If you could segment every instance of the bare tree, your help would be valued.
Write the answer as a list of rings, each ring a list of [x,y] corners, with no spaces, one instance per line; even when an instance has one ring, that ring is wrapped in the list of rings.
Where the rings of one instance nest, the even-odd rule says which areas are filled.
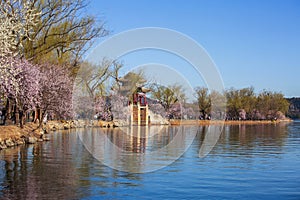
[[[90,97],[90,98],[94,99],[100,96],[105,96],[110,94],[112,90],[119,91],[120,85],[119,70],[123,67],[122,63],[115,60],[111,60],[105,57],[99,64],[94,64],[87,62],[81,63],[81,66],[77,73],[77,77],[76,82],[77,86],[82,89],[82,93],[84,93]]]

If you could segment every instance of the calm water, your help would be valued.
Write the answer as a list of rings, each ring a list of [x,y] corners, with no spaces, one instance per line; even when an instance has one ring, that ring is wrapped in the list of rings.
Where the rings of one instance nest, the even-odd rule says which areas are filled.
[[[119,130],[110,130],[88,129],[75,131],[59,132],[51,135],[52,141],[0,151],[0,199],[300,199],[300,120],[289,124],[265,125],[247,125],[225,126],[224,131],[212,151],[205,158],[199,158],[199,150],[203,142],[208,127],[164,127],[152,135],[153,131],[141,131],[134,137],[125,134]],[[176,153],[184,152],[187,147],[186,152],[173,163],[162,169],[147,173],[131,173],[130,169],[141,170],[148,166],[154,167],[176,157]],[[174,146],[168,147],[166,152],[160,155],[147,153],[161,149],[172,141],[177,136],[181,136]],[[108,162],[109,165],[122,171],[116,170],[106,166],[95,158]],[[120,151],[109,148],[108,142],[116,145]],[[110,140],[103,142],[103,136]],[[144,133],[148,137],[141,137]]]

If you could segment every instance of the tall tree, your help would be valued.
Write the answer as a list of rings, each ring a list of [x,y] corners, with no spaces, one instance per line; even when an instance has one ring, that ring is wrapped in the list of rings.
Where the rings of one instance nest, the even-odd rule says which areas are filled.
[[[250,119],[254,118],[253,117],[253,111],[255,108],[256,100],[256,96],[254,92],[254,88],[253,87],[249,87],[247,88],[243,88],[238,91],[241,99],[241,103],[242,107],[240,109],[244,110],[246,114],[245,113],[245,118]]]
[[[111,111],[107,107],[107,100],[109,96],[113,93],[117,93],[119,86],[119,76],[118,78],[119,71],[123,65],[117,61],[105,58],[98,64],[92,64],[87,62],[81,63],[81,66],[77,73],[75,84],[75,88],[73,95],[73,99],[74,107],[78,116],[79,117],[90,118],[95,115],[95,112],[100,113],[106,121],[110,117],[111,113],[105,111]]]
[[[105,58],[98,64],[93,64],[86,62],[81,63],[81,66],[77,73],[76,80],[76,86],[82,89],[82,93],[88,94],[90,98],[93,99],[103,96],[109,95],[112,90],[118,91],[119,85],[119,78],[118,76],[120,68],[123,66],[120,62]]]
[[[242,107],[242,104],[241,99],[239,95],[239,91],[234,89],[235,88],[232,88],[226,91],[227,105],[227,118],[231,119],[235,119],[234,120],[239,118],[239,111]]]
[[[57,118],[61,118],[65,119],[73,116],[72,97],[73,82],[70,77],[68,69],[58,66],[51,64],[45,64],[41,66],[41,76],[39,84],[40,84],[40,102],[39,107],[42,112],[42,120],[46,114],[55,114]]]
[[[196,87],[195,90],[195,96],[196,98],[199,111],[201,113],[201,117],[202,119],[206,119],[211,110],[211,100],[209,95],[208,88],[200,87]]]
[[[23,59],[23,60],[16,58],[9,57],[5,59],[6,61],[5,65],[9,66],[9,77],[5,76],[5,72],[2,76],[1,74],[0,85],[0,93],[3,98],[7,101],[5,110],[7,118],[13,118],[16,123],[20,123],[22,128],[25,113],[29,111],[34,109],[39,102],[39,82],[40,72],[38,67]]]
[[[34,40],[30,36],[37,24],[40,14],[34,7],[30,6],[33,1],[2,0],[0,2],[0,76],[2,80],[6,86],[11,85],[16,92],[20,90],[19,86],[20,82],[17,77],[23,69],[20,67],[16,67],[16,65],[24,64],[28,66],[27,60],[22,63],[22,61],[18,59],[24,55],[24,47],[22,41],[25,39],[30,40]],[[3,95],[10,95],[10,91],[5,91],[9,93]]]
[[[82,63],[80,69],[77,74],[76,84],[84,90],[85,90],[88,95],[89,95],[91,99],[95,99],[98,96],[104,96],[106,92],[105,84],[111,76],[111,67],[113,62],[112,61],[107,59],[103,59],[101,63],[97,64],[97,65],[85,62],[86,63]]]
[[[283,112],[281,113],[286,114],[288,110],[289,106],[289,104],[287,100],[284,97],[282,93],[275,92],[269,91],[263,91],[258,95],[257,100],[257,108],[264,119],[272,119],[276,118],[276,115],[278,111]]]

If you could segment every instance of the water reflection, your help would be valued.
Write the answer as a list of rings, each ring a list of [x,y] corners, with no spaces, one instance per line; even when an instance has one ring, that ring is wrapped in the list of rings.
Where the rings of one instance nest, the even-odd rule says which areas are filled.
[[[203,142],[203,143],[200,148],[199,153],[199,157],[202,158],[208,155],[214,147],[216,144],[222,132],[223,126],[216,125],[214,126],[207,126],[207,129],[206,126],[202,128],[202,134],[206,134],[205,135]]]
[[[72,198],[76,190],[76,180],[75,171],[69,158],[65,158],[69,154],[65,151],[58,154],[54,153],[55,149],[56,148],[51,145],[50,149],[45,146],[47,148],[43,148],[39,143],[38,145],[22,146],[14,149],[1,152],[1,165],[3,165],[5,170],[3,176],[3,183],[1,181],[2,195],[5,199],[36,199],[47,198],[49,194],[55,194],[56,188],[64,188],[68,184],[68,189],[62,194],[57,194],[56,197],[64,196],[64,198]],[[56,187],[48,187],[53,184]],[[56,145],[63,145],[61,142]]]
[[[139,131],[134,129],[125,133],[119,129],[83,129],[77,130],[85,146],[73,131],[53,134],[50,142],[33,145],[17,147],[13,149],[1,150],[0,155],[0,199],[70,199],[93,198],[135,198],[143,196],[146,185],[154,190],[164,191],[164,185],[157,184],[161,181],[168,184],[168,180],[178,181],[177,185],[168,188],[168,192],[182,191],[178,198],[191,194],[180,189],[188,189],[201,186],[199,179],[207,186],[202,190],[197,187],[192,195],[204,194],[209,191],[216,192],[216,183],[224,191],[228,191],[228,185],[235,187],[244,187],[239,180],[252,180],[254,185],[261,185],[262,181],[269,178],[269,186],[276,180],[276,184],[282,187],[287,183],[287,192],[291,184],[296,184],[297,172],[292,175],[287,173],[291,171],[289,167],[296,163],[295,159],[299,154],[297,150],[299,142],[299,127],[285,124],[276,125],[244,125],[226,126],[218,142],[206,158],[198,158],[199,149],[203,146],[204,141],[208,134],[213,134],[213,128],[205,127],[180,126],[168,127],[155,127],[151,128],[141,127]],[[130,173],[130,171],[145,171],[152,167],[160,167],[177,157],[180,153],[184,152],[191,142],[192,146],[182,159],[164,170],[160,170],[149,174],[140,174]],[[102,159],[121,171],[111,169],[94,159],[92,155]],[[238,174],[242,177],[230,182]],[[110,147],[110,143],[115,144],[114,148]],[[161,198],[152,194],[154,198]],[[282,156],[291,152],[288,156]],[[270,169],[273,173],[267,173]],[[293,172],[298,168],[293,168]],[[208,188],[209,183],[212,187]],[[249,170],[248,174],[245,169]]]
[[[289,124],[283,123],[278,124],[252,125],[239,125],[225,126],[224,132],[221,136],[218,142],[211,154],[222,154],[222,152],[226,152],[226,157],[237,156],[241,156],[241,158],[255,157],[259,154],[266,156],[272,155],[277,156],[282,153],[284,153],[283,149],[282,149],[286,142],[288,135],[288,128]]]
[[[177,160],[186,150],[192,143],[194,138],[197,133],[198,127],[192,126],[188,127],[182,126],[133,126],[127,128],[126,132],[122,129],[90,129],[90,131],[86,131],[82,130],[77,132],[85,147],[95,158],[111,168],[129,172],[140,173],[148,172],[157,170],[166,166]]]

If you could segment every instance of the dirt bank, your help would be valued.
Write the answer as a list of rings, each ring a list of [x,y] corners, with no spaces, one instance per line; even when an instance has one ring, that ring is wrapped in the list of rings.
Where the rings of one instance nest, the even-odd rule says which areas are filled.
[[[38,124],[32,123],[27,123],[22,130],[20,127],[11,125],[7,126],[1,126],[0,129],[0,150],[19,145],[28,144],[33,144],[39,141],[46,141],[50,139],[43,134],[43,130],[38,128]]]
[[[20,145],[27,144],[33,144],[37,142],[48,141],[49,139],[47,134],[57,130],[63,130],[75,128],[92,127],[105,127],[110,128],[108,127],[124,126],[123,122],[120,121],[108,122],[93,120],[68,120],[70,121],[62,120],[57,121],[50,121],[41,128],[38,128],[38,124],[34,123],[26,123],[23,129],[17,126],[13,125],[4,126],[0,126],[0,150]]]

